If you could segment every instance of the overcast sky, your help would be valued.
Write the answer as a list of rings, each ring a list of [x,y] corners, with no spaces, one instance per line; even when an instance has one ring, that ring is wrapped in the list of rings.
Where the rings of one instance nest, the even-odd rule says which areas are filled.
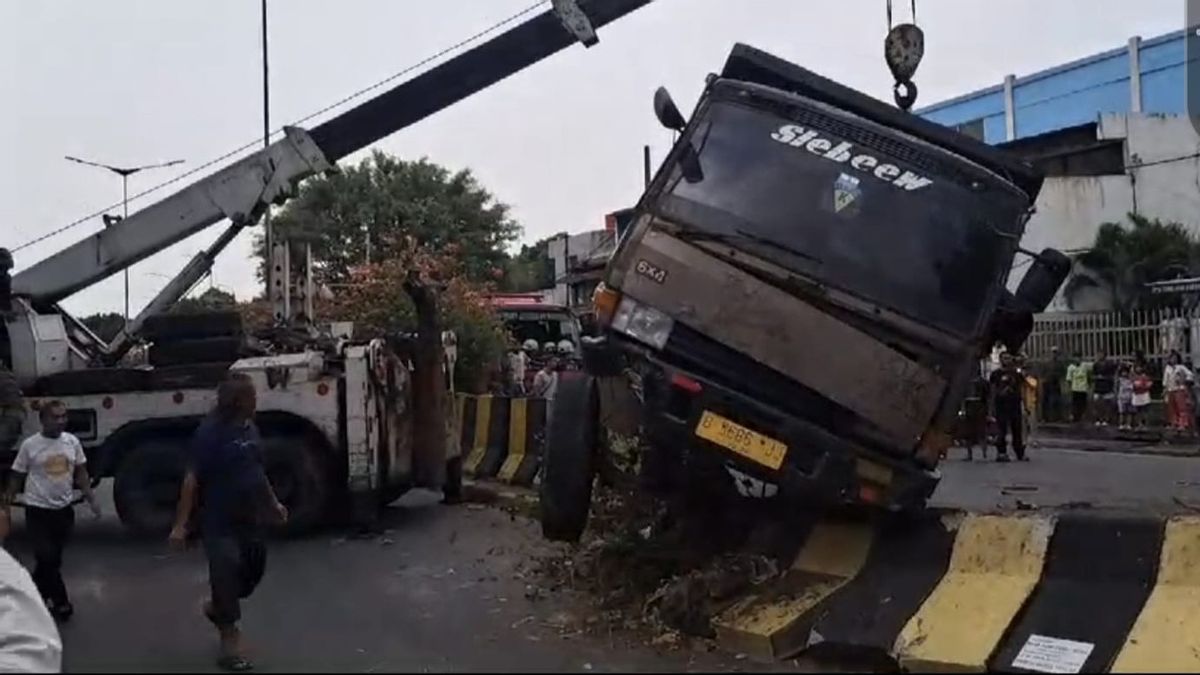
[[[633,204],[641,187],[641,146],[649,143],[658,162],[671,140],[653,118],[650,102],[655,86],[667,85],[682,108],[690,109],[708,72],[717,71],[734,42],[747,42],[890,102],[891,78],[881,56],[886,0],[659,0],[601,31],[601,44],[586,50],[579,44],[374,146],[408,159],[426,156],[453,169],[469,167],[499,199],[511,205],[527,242],[560,231],[580,231],[602,226],[602,214]],[[120,200],[120,179],[106,172],[66,162],[66,154],[124,166],[185,158],[183,166],[134,176],[132,194],[253,140],[262,130],[259,3],[253,0],[5,0],[0,3],[0,101],[0,244],[11,248]],[[378,81],[532,4],[528,0],[270,0],[272,126],[290,123],[360,88]],[[916,77],[921,96],[917,107],[999,82],[1009,73],[1020,75],[1125,44],[1130,36],[1152,37],[1182,27],[1184,0],[918,0],[918,22],[926,32],[926,57]],[[131,293],[135,312],[222,228],[214,227],[132,268]],[[250,236],[245,232],[215,265],[215,284],[247,299],[258,291],[248,259]],[[121,311],[121,275],[116,275],[66,302],[74,312]],[[103,227],[97,219],[17,254],[18,270]],[[895,0],[898,18],[908,17],[908,2]]]

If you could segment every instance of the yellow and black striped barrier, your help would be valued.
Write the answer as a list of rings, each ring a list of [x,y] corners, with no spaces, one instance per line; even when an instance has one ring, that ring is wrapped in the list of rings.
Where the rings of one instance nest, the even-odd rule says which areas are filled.
[[[464,469],[467,474],[479,478],[496,478],[514,485],[531,486],[540,468],[547,421],[545,399],[519,398],[485,395],[476,396],[459,394],[456,403],[456,416],[464,458]]]
[[[893,665],[909,671],[1126,672],[1200,672],[1200,517],[1125,519],[1070,514],[1057,517],[942,513],[911,523],[875,528],[868,525],[824,522],[813,525],[791,567],[781,576],[719,614],[713,621],[721,646],[763,660],[787,659],[800,653],[886,657]]]

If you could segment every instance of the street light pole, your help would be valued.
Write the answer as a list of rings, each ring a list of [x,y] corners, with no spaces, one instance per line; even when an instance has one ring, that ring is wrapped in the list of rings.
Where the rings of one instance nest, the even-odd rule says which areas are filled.
[[[119,167],[95,162],[66,155],[65,159],[77,163],[104,169],[121,176],[122,182],[122,219],[128,218],[128,177],[144,170],[167,167],[183,163],[182,159],[173,160],[168,162],[131,167]],[[124,318],[127,323],[129,319],[129,274],[128,267],[123,271],[124,283]],[[109,217],[105,215],[104,220],[106,226],[111,225]]]
[[[261,0],[262,55],[263,119],[263,148],[269,147],[270,141],[269,90],[268,37],[268,19],[267,0]],[[264,279],[266,286],[265,298],[272,299],[271,291],[273,282],[274,271],[272,265],[274,245],[274,235],[271,220],[271,207],[268,203],[264,212],[263,219],[265,250],[265,257],[263,263],[265,272]]]

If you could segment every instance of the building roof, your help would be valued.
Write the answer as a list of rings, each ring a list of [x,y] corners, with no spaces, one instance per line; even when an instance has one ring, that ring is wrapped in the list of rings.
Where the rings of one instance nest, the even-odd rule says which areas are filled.
[[[1042,134],[1094,122],[1104,113],[1186,114],[1186,32],[1181,30],[1146,40],[1134,39],[1127,45],[1020,77],[1013,77],[1011,105],[1014,135],[1008,138],[1008,110],[1007,83],[1000,83],[918,109],[916,114],[932,121],[959,129],[993,144]],[[1140,111],[1134,109],[1134,58],[1137,65],[1136,85],[1140,87]]]

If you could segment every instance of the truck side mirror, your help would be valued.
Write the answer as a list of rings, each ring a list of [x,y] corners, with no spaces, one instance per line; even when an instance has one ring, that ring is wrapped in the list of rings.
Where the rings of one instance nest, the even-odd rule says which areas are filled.
[[[1072,263],[1069,257],[1057,250],[1048,248],[1035,255],[1030,268],[1014,293],[1004,290],[992,319],[989,338],[985,347],[990,350],[992,344],[999,342],[1011,353],[1018,353],[1033,330],[1035,314],[1044,311],[1052,301],[1071,270]]]
[[[1005,289],[994,313],[992,319],[989,338],[984,345],[984,353],[990,352],[992,345],[998,342],[1003,345],[1009,353],[1018,353],[1031,333],[1034,325],[1033,312],[1023,306],[1022,302],[1012,293]]]
[[[665,87],[659,87],[654,93],[653,104],[656,117],[663,126],[674,131],[680,132],[686,127],[686,121],[682,115]]]
[[[1022,308],[1034,313],[1043,312],[1053,300],[1072,269],[1072,261],[1067,255],[1055,249],[1047,248],[1035,256],[1030,268],[1020,283],[1015,294]]]

